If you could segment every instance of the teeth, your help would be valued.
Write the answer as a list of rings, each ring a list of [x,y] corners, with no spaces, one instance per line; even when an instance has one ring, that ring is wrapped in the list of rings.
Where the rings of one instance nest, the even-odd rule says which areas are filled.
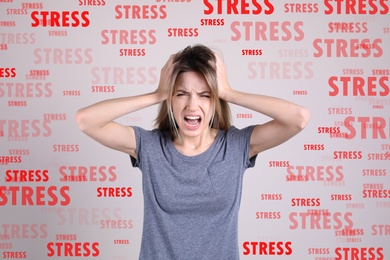
[[[198,116],[187,116],[184,118],[192,120],[197,120],[201,118]]]

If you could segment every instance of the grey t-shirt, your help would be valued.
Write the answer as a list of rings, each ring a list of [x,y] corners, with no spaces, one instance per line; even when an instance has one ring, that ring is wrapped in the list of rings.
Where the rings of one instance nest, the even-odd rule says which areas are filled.
[[[228,260],[239,259],[238,238],[238,214],[241,198],[243,173],[246,169],[255,165],[256,155],[249,159],[250,137],[254,126],[249,126],[240,130],[233,126],[227,131],[220,130],[211,146],[204,152],[195,156],[186,156],[182,154],[174,147],[169,134],[156,130],[147,130],[134,126],[136,137],[136,146],[137,158],[131,157],[132,166],[139,167],[142,173],[144,200],[144,217],[142,241],[139,259],[146,260],[211,260]]]

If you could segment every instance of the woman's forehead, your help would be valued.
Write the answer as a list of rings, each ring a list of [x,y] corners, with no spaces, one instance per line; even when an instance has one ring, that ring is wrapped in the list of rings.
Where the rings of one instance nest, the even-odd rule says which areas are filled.
[[[179,74],[176,80],[175,86],[175,90],[194,91],[198,92],[202,91],[202,92],[206,91],[210,91],[210,87],[208,85],[206,80],[203,75],[199,72],[191,71],[187,71],[189,72],[183,72]]]

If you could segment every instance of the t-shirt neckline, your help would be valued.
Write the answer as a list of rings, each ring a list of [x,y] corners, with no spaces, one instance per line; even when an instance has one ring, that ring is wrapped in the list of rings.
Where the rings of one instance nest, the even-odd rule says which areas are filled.
[[[166,137],[168,140],[168,149],[172,151],[175,155],[184,160],[189,160],[194,161],[203,160],[204,158],[208,158],[214,149],[214,148],[221,137],[223,131],[219,129],[217,135],[210,146],[203,152],[199,154],[191,156],[188,156],[181,153],[174,145],[169,132],[167,134],[166,132]]]

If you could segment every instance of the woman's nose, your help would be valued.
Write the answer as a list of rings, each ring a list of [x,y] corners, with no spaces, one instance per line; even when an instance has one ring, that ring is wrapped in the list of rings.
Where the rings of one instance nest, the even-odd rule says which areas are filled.
[[[187,106],[188,109],[192,111],[197,109],[198,105],[198,101],[197,99],[194,95],[190,95],[188,99]]]

